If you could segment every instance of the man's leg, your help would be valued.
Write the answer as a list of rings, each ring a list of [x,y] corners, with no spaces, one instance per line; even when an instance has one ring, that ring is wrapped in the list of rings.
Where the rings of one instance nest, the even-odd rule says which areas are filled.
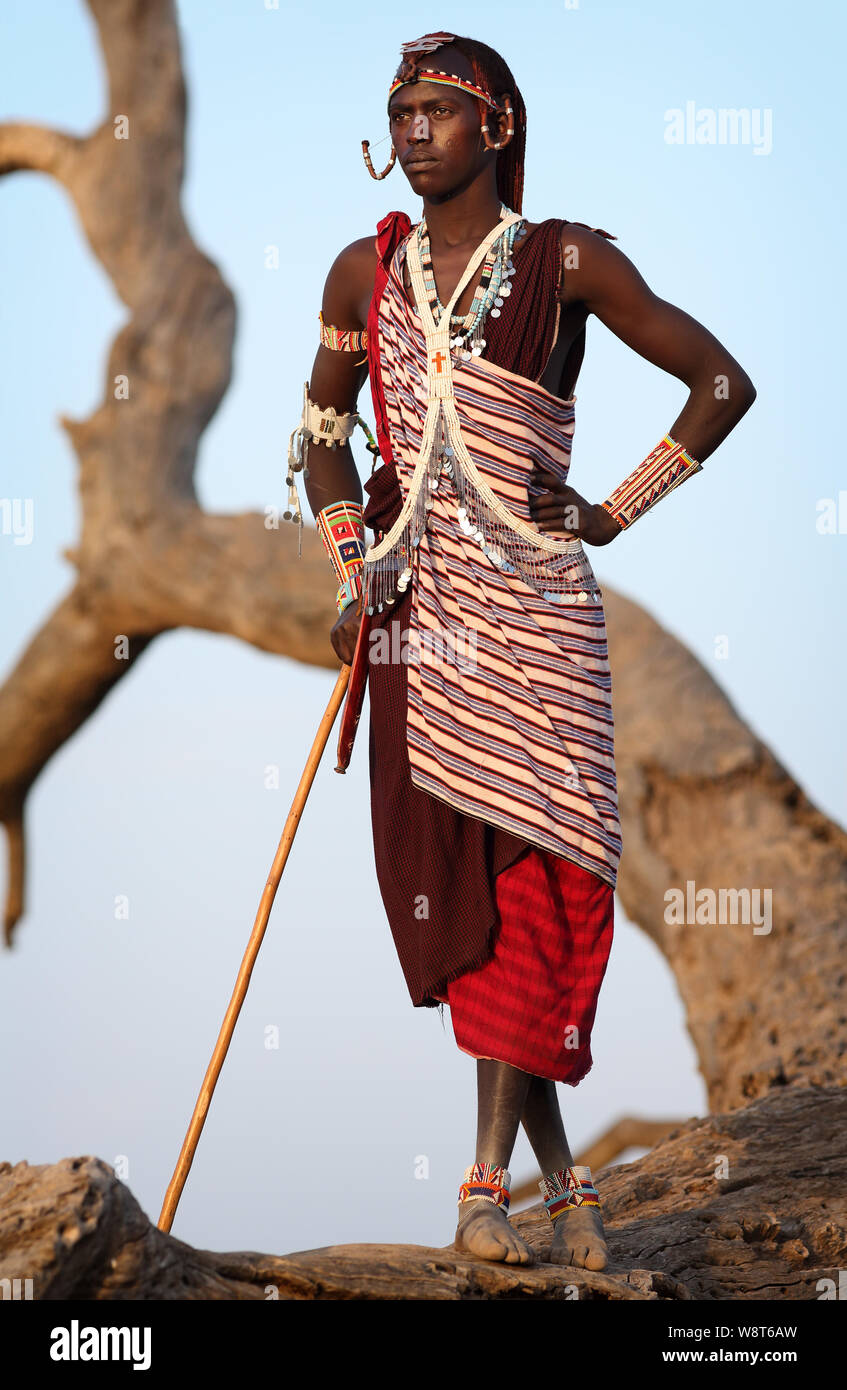
[[[533,1076],[527,1089],[521,1120],[543,1176],[571,1166],[574,1162],[565,1133],[554,1081]],[[602,1270],[608,1264],[608,1254],[600,1212],[596,1208],[582,1207],[563,1212],[554,1223],[550,1261],[593,1270]]]
[[[508,1064],[488,1059],[477,1059],[478,1115],[476,1161],[508,1168],[532,1077]],[[511,1263],[532,1264],[535,1259],[534,1252],[510,1225],[502,1209],[485,1200],[475,1200],[460,1204],[455,1246],[487,1259]]]

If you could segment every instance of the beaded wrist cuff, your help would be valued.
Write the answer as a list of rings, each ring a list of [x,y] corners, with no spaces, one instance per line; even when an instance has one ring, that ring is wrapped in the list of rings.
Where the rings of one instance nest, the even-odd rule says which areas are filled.
[[[366,546],[362,504],[350,501],[338,501],[327,506],[318,513],[316,519],[318,532],[328,553],[341,586],[336,596],[336,602],[339,613],[360,594]]]
[[[464,1180],[459,1190],[459,1204],[470,1201],[485,1200],[503,1208],[504,1214],[508,1212],[510,1197],[509,1192],[511,1177],[508,1170],[501,1166],[476,1162],[465,1171]]]
[[[544,1205],[552,1221],[571,1207],[584,1206],[600,1208],[599,1196],[591,1178],[590,1168],[586,1166],[576,1166],[556,1171],[541,1180],[538,1185],[544,1199]]]
[[[702,465],[688,453],[684,447],[667,434],[641,464],[619,485],[601,505],[615,518],[624,530],[678,485],[702,469]]]
[[[336,594],[336,604],[339,615],[349,606],[356,601],[363,591],[363,580],[361,571],[357,571],[339,588]]]

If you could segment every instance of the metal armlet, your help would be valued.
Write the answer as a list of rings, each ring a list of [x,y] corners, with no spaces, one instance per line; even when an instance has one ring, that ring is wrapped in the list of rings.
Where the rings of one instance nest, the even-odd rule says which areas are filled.
[[[372,473],[379,455],[379,448],[369,428],[358,412],[338,413],[333,406],[323,410],[309,399],[309,382],[304,382],[304,404],[300,422],[289,437],[286,483],[289,489],[287,506],[281,515],[299,526],[298,559],[302,554],[302,537],[303,517],[295,476],[299,472],[303,472],[304,480],[309,477],[308,458],[308,445],[313,442],[323,443],[330,449],[342,446],[348,442],[358,424],[366,435],[368,451],[373,455]]]

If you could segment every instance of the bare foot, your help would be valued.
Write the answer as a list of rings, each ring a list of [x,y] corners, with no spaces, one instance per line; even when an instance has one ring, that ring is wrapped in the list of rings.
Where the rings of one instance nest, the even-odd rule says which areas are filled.
[[[553,1240],[549,1259],[551,1263],[557,1263],[597,1271],[604,1269],[608,1262],[608,1251],[604,1236],[604,1229],[599,1210],[595,1207],[576,1207],[565,1211],[557,1217],[554,1226]]]
[[[500,1208],[487,1201],[474,1201],[461,1204],[457,1229],[454,1243],[457,1249],[472,1253],[484,1259],[514,1264],[535,1264],[535,1253],[510,1225],[507,1217]]]

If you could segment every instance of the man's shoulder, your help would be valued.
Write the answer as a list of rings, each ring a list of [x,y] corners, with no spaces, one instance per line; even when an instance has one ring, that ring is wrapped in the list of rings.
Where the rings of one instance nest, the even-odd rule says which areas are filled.
[[[370,293],[374,282],[377,260],[377,255],[374,236],[360,238],[350,243],[340,251],[331,265],[326,282],[326,291],[333,300],[340,298],[342,302],[352,301],[359,302]]]
[[[361,288],[366,283],[373,285],[377,265],[380,260],[386,268],[391,256],[403,239],[407,237],[413,224],[405,213],[393,212],[382,219],[372,235],[359,238],[343,248],[334,261],[330,271],[330,279],[348,278]]]
[[[566,221],[562,227],[561,242],[563,275],[559,292],[562,302],[578,301],[591,292],[596,283],[606,280],[620,258],[620,253],[614,245],[615,238],[603,229],[580,222]]]
[[[353,269],[358,266],[375,265],[376,259],[376,242],[374,234],[356,239],[343,248],[336,257],[332,265],[349,269]]]
[[[589,250],[617,240],[615,236],[604,229],[599,227],[593,227],[588,223],[563,219],[562,242],[563,246],[572,245]]]
[[[601,256],[617,238],[602,228],[593,226],[585,222],[556,217],[548,218],[537,224],[529,224],[532,231],[545,236],[554,236],[557,232],[566,267],[575,267],[583,263],[593,262],[599,254]]]

